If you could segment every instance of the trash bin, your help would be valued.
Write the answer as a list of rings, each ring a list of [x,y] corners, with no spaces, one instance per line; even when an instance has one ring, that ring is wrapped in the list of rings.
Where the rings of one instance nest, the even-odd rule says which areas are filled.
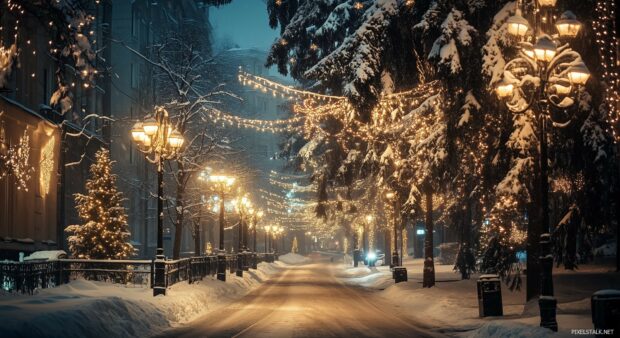
[[[360,259],[360,250],[358,249],[354,249],[353,252],[353,257],[354,267],[358,267]]]
[[[600,330],[612,330],[617,333],[620,333],[620,290],[609,289],[605,290],[600,290],[594,293],[591,298],[591,305],[592,321],[595,329]]]
[[[477,288],[479,308],[479,317],[496,316],[503,316],[503,311],[501,291],[501,283],[498,275],[491,274],[480,276],[477,282]]]
[[[405,282],[408,280],[407,269],[404,267],[395,267],[393,270],[393,278],[395,281],[395,283]]]

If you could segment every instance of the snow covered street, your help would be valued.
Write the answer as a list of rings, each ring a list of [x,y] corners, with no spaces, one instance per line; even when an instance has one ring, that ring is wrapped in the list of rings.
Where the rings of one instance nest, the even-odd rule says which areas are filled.
[[[422,323],[409,319],[395,311],[372,291],[345,285],[337,277],[341,264],[331,263],[327,260],[316,260],[309,264],[290,267],[226,308],[198,318],[187,326],[170,330],[164,337],[433,337],[442,335],[429,331]]]

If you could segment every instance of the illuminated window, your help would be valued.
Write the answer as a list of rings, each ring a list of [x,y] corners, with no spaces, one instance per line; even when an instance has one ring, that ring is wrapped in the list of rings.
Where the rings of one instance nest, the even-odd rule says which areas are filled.
[[[41,149],[40,170],[40,189],[41,195],[45,195],[49,194],[50,186],[51,179],[54,168],[54,158],[55,138],[53,135]]]

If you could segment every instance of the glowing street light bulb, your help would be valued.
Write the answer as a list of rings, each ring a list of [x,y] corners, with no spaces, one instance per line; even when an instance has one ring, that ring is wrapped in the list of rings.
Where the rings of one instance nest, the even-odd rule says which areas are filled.
[[[391,199],[395,197],[395,194],[392,192],[388,192],[390,193],[386,193],[386,197],[389,199]]]
[[[590,77],[590,73],[588,69],[585,64],[582,62],[578,64],[569,67],[567,74],[569,79],[571,83],[579,85],[584,85]]]
[[[534,52],[537,60],[547,62],[551,61],[554,57],[556,53],[557,48],[554,42],[547,35],[543,35],[538,38],[536,43],[534,46]]]
[[[137,124],[136,122],[131,130],[132,139],[136,142],[142,142],[144,138],[145,135],[143,127],[143,123],[137,122]]]
[[[519,37],[524,37],[527,33],[530,28],[529,23],[521,14],[521,10],[517,10],[514,16],[509,17],[507,21],[507,29],[508,33],[514,36]]]
[[[538,3],[543,7],[554,7],[556,4],[557,0],[538,0]]]
[[[495,90],[499,98],[505,98],[513,94],[514,86],[513,84],[509,83],[504,79],[500,80],[497,85]]]
[[[571,11],[567,11],[562,14],[560,18],[555,25],[557,29],[559,36],[562,37],[572,38],[576,37],[580,30],[582,25],[576,18],[575,14]]]
[[[183,136],[175,129],[175,130],[171,132],[168,138],[168,142],[171,147],[176,150],[181,148],[184,142]]]
[[[153,118],[148,118],[143,124],[144,133],[149,136],[154,136],[157,132],[159,127],[157,121]]]

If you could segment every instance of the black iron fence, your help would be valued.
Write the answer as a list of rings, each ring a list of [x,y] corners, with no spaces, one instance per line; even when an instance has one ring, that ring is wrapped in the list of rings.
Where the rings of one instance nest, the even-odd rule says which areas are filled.
[[[9,292],[32,294],[35,290],[54,287],[68,283],[72,280],[80,278],[89,280],[153,288],[155,260],[95,260],[73,259],[61,259],[50,261],[32,261],[20,262],[0,261],[0,289]],[[185,281],[192,283],[208,276],[215,276],[217,272],[217,255],[191,257],[177,260],[165,260],[165,275],[166,287]],[[255,254],[253,255],[244,255],[244,259],[250,260],[248,264],[263,262],[274,262],[277,257],[273,254]],[[226,269],[233,273],[237,272],[239,255],[229,254],[226,258]]]

